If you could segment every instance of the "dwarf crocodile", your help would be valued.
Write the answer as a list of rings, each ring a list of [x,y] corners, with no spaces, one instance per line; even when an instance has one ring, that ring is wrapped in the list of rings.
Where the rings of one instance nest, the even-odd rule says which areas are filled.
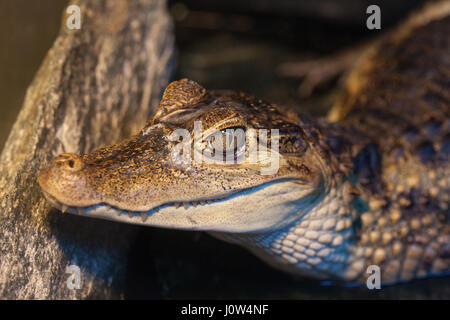
[[[219,238],[245,247],[273,267],[298,275],[338,281],[365,282],[367,266],[374,265],[380,266],[382,281],[390,283],[448,273],[450,269],[450,228],[449,221],[450,167],[449,162],[450,140],[450,10],[448,0],[439,9],[411,18],[374,48],[352,73],[342,97],[327,119],[295,113],[281,106],[242,92],[221,90],[210,91],[193,81],[186,79],[173,82],[167,87],[155,115],[139,133],[123,142],[80,155],[64,153],[40,170],[38,181],[47,199],[62,211],[121,222],[168,228],[206,231]],[[225,134],[227,128],[279,130],[279,169],[275,174],[263,175],[259,170],[266,164],[262,161],[218,165],[202,162],[178,163],[171,161],[171,150],[177,145],[168,138],[178,127],[193,131],[194,121],[201,121],[204,133],[214,128]]]

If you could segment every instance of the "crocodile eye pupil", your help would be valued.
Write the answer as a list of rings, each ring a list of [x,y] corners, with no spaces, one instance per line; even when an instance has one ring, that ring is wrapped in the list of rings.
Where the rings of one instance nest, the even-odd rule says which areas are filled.
[[[68,163],[69,167],[72,168],[74,167],[74,161],[73,160],[69,160]]]
[[[245,128],[241,127],[233,127],[220,130],[206,138],[204,144],[204,150],[208,151],[212,155],[216,155],[218,152],[224,156],[234,154],[234,157],[237,157],[240,152],[245,145]]]

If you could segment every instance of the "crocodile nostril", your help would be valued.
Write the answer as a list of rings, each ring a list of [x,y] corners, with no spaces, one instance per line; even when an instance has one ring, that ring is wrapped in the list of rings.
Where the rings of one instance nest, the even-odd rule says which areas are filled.
[[[80,170],[83,166],[83,163],[79,156],[78,156],[74,154],[67,153],[57,156],[55,159],[56,164],[64,169],[71,171],[76,171]]]

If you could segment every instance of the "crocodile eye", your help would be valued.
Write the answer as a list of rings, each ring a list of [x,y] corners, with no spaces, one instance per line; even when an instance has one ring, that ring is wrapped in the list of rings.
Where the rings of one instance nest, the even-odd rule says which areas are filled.
[[[212,158],[219,161],[224,161],[235,160],[245,154],[245,148],[246,144],[245,139],[245,128],[241,127],[232,127],[217,131],[209,136],[203,141],[202,146],[203,155],[207,157]]]

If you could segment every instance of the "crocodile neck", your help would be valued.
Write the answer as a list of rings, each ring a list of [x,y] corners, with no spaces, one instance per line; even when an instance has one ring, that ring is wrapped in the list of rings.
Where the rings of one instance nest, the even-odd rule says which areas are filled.
[[[295,220],[282,228],[250,233],[232,233],[210,232],[211,235],[222,240],[245,247],[268,264],[292,274],[301,276],[308,275],[320,279],[331,279],[349,281],[357,280],[362,275],[365,265],[361,249],[357,250],[357,240],[359,228],[359,223],[357,210],[353,204],[355,197],[352,193],[354,186],[348,181],[333,181],[323,194],[308,206],[300,209]]]

